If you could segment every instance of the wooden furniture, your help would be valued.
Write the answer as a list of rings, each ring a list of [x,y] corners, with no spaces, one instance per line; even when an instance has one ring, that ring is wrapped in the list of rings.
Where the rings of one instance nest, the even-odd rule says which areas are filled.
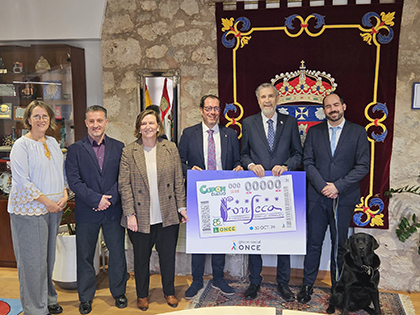
[[[6,181],[2,178],[9,178],[10,171],[7,165],[9,155],[13,142],[28,131],[22,123],[22,117],[26,107],[34,100],[41,100],[47,103],[54,111],[57,124],[57,128],[52,132],[47,132],[49,136],[54,136],[64,151],[72,143],[82,138],[85,134],[84,114],[86,109],[86,82],[84,49],[66,45],[33,45],[29,46],[0,46],[0,190]],[[8,196],[3,193],[8,190],[4,188],[0,195],[0,267],[15,267],[16,263],[13,251],[10,229],[10,220],[7,211],[7,200]]]
[[[0,195],[0,226],[1,224],[0,233],[0,242],[1,246],[0,253],[0,267],[16,267],[16,262],[14,254],[11,233],[10,224],[10,220],[9,215],[7,211],[7,196],[3,195]]]

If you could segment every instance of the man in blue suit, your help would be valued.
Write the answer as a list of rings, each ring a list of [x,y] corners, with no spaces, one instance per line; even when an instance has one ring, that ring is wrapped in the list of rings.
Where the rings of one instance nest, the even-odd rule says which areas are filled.
[[[70,189],[75,193],[75,212],[77,256],[77,284],[80,303],[79,310],[81,314],[89,314],[92,309],[91,305],[96,291],[96,276],[93,262],[99,231],[101,227],[109,253],[108,271],[110,291],[115,300],[115,305],[119,308],[126,308],[127,300],[125,295],[127,276],[124,242],[125,230],[120,224],[122,213],[120,197],[117,187],[120,160],[124,144],[105,135],[105,130],[108,123],[106,108],[98,105],[94,105],[86,109],[85,123],[89,134],[81,140],[71,145],[68,149],[66,161],[66,173]]]
[[[179,151],[184,175],[186,178],[187,170],[234,170],[236,171],[243,170],[240,164],[239,145],[237,135],[235,131],[222,125],[218,124],[219,114],[221,107],[220,101],[218,97],[213,95],[204,95],[200,102],[200,111],[203,118],[203,122],[188,128],[184,130],[179,143]],[[203,286],[203,278],[205,262],[205,254],[192,254],[192,271],[193,281],[191,285],[185,293],[186,299],[192,299]],[[212,254],[212,265],[213,277],[212,286],[220,290],[225,294],[229,295],[234,294],[234,289],[228,285],[224,279],[225,254]]]
[[[342,268],[346,242],[348,234],[348,230],[354,211],[355,205],[360,202],[360,190],[359,181],[368,173],[370,157],[369,146],[366,130],[361,126],[350,122],[343,117],[346,109],[346,105],[341,97],[337,94],[330,94],[323,99],[323,110],[327,120],[309,129],[305,142],[303,163],[307,176],[307,252],[304,263],[304,274],[303,283],[297,298],[300,303],[306,303],[310,301],[314,283],[318,272],[323,242],[328,225],[330,229],[332,246],[331,251],[331,280],[334,287]]]
[[[241,155],[242,165],[249,170],[253,171],[258,177],[263,177],[266,170],[271,170],[273,176],[280,176],[283,172],[296,170],[300,164],[302,159],[302,148],[296,119],[294,117],[277,113],[276,108],[278,101],[278,91],[274,86],[268,83],[263,83],[256,90],[256,94],[259,105],[262,112],[247,118],[243,121],[243,127],[242,148]],[[294,295],[291,291],[288,285],[290,278],[290,255],[277,255],[277,288],[280,294],[285,301],[290,301],[294,300]],[[259,290],[262,279],[261,273],[262,269],[262,260],[261,255],[255,254],[249,254],[250,285],[245,292],[245,299],[251,300],[256,298]]]

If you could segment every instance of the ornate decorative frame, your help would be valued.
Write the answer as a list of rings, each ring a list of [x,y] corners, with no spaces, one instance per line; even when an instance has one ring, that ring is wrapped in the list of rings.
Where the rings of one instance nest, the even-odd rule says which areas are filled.
[[[180,101],[180,69],[164,70],[152,70],[144,69],[137,71],[138,83],[138,100],[139,112],[145,109],[145,87],[146,77],[161,77],[171,79],[173,82],[173,118],[173,141],[178,144],[181,132],[180,127]]]

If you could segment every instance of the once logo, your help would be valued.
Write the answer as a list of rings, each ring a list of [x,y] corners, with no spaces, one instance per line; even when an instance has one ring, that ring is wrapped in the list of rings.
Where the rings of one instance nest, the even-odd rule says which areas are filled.
[[[232,232],[236,232],[236,226],[229,226],[225,227],[214,227],[213,229],[213,233],[219,233]]]
[[[251,251],[256,252],[261,251],[261,245],[259,244],[241,244],[237,245],[234,241],[231,250],[240,251]]]

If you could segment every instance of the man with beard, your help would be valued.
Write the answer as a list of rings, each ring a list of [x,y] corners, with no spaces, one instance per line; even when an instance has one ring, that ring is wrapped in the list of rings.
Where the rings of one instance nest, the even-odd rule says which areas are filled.
[[[303,303],[310,301],[314,283],[316,279],[319,267],[322,246],[327,229],[329,225],[332,245],[331,252],[331,263],[330,267],[332,287],[334,287],[342,268],[349,225],[351,221],[355,206],[360,200],[360,190],[359,181],[368,173],[370,156],[366,130],[361,126],[350,122],[343,117],[346,106],[341,96],[335,93],[325,97],[323,101],[323,110],[327,120],[309,129],[304,146],[304,152],[303,165],[307,175],[307,252],[304,263],[304,276],[302,286],[297,297],[298,302]]]
[[[262,112],[247,118],[243,121],[243,132],[241,156],[242,166],[252,171],[259,177],[263,177],[266,170],[271,170],[272,176],[280,176],[283,172],[296,170],[301,162],[303,153],[296,119],[292,116],[280,114],[276,112],[276,108],[278,100],[278,92],[276,88],[269,83],[263,83],[256,90],[256,94],[259,105]],[[277,287],[280,294],[285,301],[294,301],[294,295],[291,291],[288,285],[290,278],[290,255],[277,255]],[[255,299],[260,288],[261,281],[262,261],[261,255],[255,254],[249,254],[250,287],[245,291],[245,299],[250,300]]]

